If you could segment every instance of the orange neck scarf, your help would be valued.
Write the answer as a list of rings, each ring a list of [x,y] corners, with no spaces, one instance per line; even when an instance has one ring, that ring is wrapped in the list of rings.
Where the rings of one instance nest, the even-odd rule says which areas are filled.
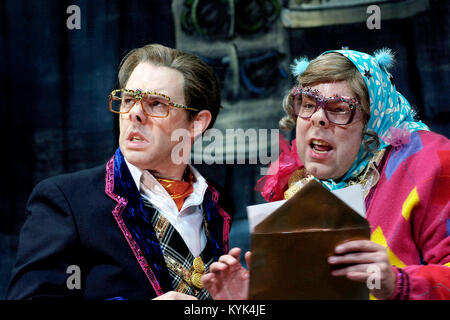
[[[190,170],[183,175],[188,179],[178,180],[167,179],[161,178],[157,178],[158,182],[164,187],[176,204],[179,211],[180,211],[183,205],[185,200],[193,191],[193,182],[195,182],[195,178]]]

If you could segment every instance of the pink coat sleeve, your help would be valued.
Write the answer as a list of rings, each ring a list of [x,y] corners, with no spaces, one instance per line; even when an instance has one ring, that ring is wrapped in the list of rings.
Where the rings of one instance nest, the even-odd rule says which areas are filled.
[[[392,299],[450,299],[450,208],[449,204],[450,194],[450,142],[446,137],[430,132],[419,132],[411,135],[411,142],[401,148],[392,151],[382,173],[372,201],[368,208],[367,217],[372,227],[372,240],[386,246],[391,263],[397,274],[397,284]]]

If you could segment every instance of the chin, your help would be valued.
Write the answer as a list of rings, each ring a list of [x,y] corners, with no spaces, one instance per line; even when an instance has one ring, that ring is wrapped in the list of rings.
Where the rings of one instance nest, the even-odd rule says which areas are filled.
[[[311,166],[304,165],[308,173],[319,179],[323,180],[330,179],[334,179],[338,178],[342,176],[341,174],[337,174],[337,171],[333,168],[326,167],[322,165],[318,164],[319,165],[315,164]]]
[[[142,165],[145,161],[144,152],[140,151],[130,150],[125,149],[121,149],[124,156],[127,161],[135,166],[139,167],[143,166]]]

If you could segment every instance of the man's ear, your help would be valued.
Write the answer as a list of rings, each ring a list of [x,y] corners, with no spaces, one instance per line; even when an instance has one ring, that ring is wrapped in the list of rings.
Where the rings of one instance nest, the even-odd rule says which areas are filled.
[[[208,110],[201,110],[201,111],[197,113],[193,122],[192,125],[191,129],[193,134],[194,140],[206,130],[211,122],[212,116],[211,112]]]

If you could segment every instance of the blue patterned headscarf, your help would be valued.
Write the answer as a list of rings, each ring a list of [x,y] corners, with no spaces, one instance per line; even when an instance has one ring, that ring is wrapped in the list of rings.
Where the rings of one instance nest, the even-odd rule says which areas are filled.
[[[390,136],[394,127],[410,133],[420,130],[430,130],[423,122],[414,119],[415,113],[406,98],[401,95],[397,90],[394,84],[392,75],[386,69],[392,64],[393,56],[389,49],[383,49],[375,52],[374,56],[364,53],[346,49],[325,51],[322,55],[330,53],[338,53],[344,56],[352,62],[361,74],[368,89],[370,101],[370,119],[365,129],[374,131],[377,135],[380,141],[380,146],[373,152],[367,152],[362,145],[371,137],[365,135],[358,154],[355,160],[343,178],[338,183],[331,179],[327,180],[321,180],[322,184],[332,190],[346,187],[349,181],[361,174],[377,151],[384,149],[390,145]],[[298,77],[307,68],[308,62],[304,58],[294,61],[292,72]]]

